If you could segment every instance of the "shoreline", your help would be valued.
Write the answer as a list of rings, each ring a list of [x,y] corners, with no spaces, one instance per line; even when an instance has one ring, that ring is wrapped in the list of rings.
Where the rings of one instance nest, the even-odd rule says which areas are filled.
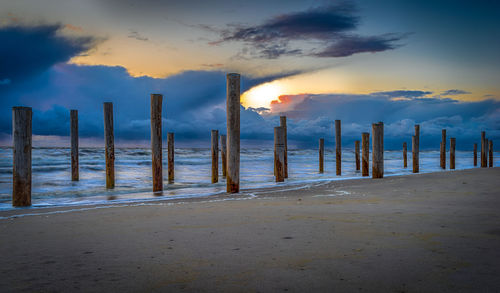
[[[293,182],[285,182],[276,186],[257,188],[241,189],[240,193],[231,194],[223,191],[199,196],[188,194],[184,197],[173,198],[175,197],[168,198],[168,195],[159,195],[155,197],[136,199],[126,199],[114,201],[83,204],[79,203],[63,205],[19,207],[12,207],[8,209],[0,209],[0,220],[23,216],[46,214],[41,212],[35,213],[39,211],[46,211],[49,213],[55,213],[76,211],[83,210],[111,208],[146,205],[155,205],[182,204],[194,202],[229,200],[239,200],[251,198],[254,193],[273,193],[286,191],[299,190],[306,188],[315,187],[323,185],[328,185],[334,188],[333,183],[346,182],[348,185],[350,181],[367,180],[381,180],[379,179],[373,179],[371,175],[366,177],[344,178],[331,178],[327,179]],[[458,172],[476,169],[482,169],[479,167],[460,169],[451,170],[449,169],[443,170],[406,174],[395,174],[385,175],[383,179],[397,177],[403,177],[418,176],[428,174],[434,174]],[[500,167],[488,168],[489,169],[500,168]]]

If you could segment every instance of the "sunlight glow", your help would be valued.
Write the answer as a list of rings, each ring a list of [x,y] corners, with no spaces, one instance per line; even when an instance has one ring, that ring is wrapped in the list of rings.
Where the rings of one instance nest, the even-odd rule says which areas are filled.
[[[285,94],[282,86],[279,81],[275,81],[267,83],[261,84],[252,88],[244,93],[243,92],[242,99],[242,105],[245,107],[251,107],[255,108],[264,107],[269,108],[271,101],[277,100],[279,96]]]

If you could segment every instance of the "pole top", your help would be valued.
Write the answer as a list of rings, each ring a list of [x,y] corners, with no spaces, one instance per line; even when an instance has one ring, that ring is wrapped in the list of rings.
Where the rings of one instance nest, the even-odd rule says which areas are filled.
[[[13,110],[22,111],[30,111],[33,109],[30,107],[20,106],[17,106],[13,107]]]
[[[240,77],[240,74],[238,73],[229,73],[228,72],[227,77]]]

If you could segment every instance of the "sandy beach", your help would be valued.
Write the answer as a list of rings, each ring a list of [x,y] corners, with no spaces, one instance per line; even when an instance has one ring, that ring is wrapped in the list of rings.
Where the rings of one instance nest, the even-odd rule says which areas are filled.
[[[226,195],[209,198],[125,205],[47,209],[24,209],[0,212],[0,292],[165,292],[174,291],[197,292],[281,292],[500,292],[500,168],[477,169],[393,177],[339,181],[292,190],[275,189],[247,191],[237,196]]]

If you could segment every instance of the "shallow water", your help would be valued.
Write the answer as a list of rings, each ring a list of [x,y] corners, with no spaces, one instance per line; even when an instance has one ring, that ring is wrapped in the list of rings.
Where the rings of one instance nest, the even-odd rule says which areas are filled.
[[[165,179],[163,196],[157,196],[152,192],[151,157],[150,149],[142,148],[116,148],[115,153],[115,174],[116,186],[114,190],[105,190],[105,161],[103,148],[80,148],[80,181],[72,182],[70,170],[70,148],[34,148],[32,154],[32,207],[40,207],[106,203],[173,198],[197,197],[225,192],[225,181],[222,177],[221,161],[219,158],[219,184],[210,184],[211,161],[209,149],[179,148],[175,150],[175,183],[169,184]],[[342,156],[342,176],[335,176],[335,154],[333,149],[325,149],[325,174],[318,174],[318,151],[314,149],[290,149],[288,153],[289,177],[285,182],[278,185],[289,185],[330,180],[339,180],[353,178],[361,178],[361,172],[355,171],[354,150],[344,149]],[[241,149],[240,189],[244,189],[275,186],[273,171],[273,150],[268,148]],[[0,148],[0,210],[11,209],[12,177],[12,150],[8,148]],[[411,152],[408,152],[408,168],[403,169],[402,151],[384,151],[385,176],[411,174]],[[420,173],[443,171],[439,166],[439,151],[421,151],[420,156]],[[456,169],[473,168],[473,152],[456,151]],[[167,178],[166,151],[164,149],[164,178]],[[495,167],[500,163],[499,154],[495,153]],[[449,165],[449,153],[447,153],[447,162]]]

